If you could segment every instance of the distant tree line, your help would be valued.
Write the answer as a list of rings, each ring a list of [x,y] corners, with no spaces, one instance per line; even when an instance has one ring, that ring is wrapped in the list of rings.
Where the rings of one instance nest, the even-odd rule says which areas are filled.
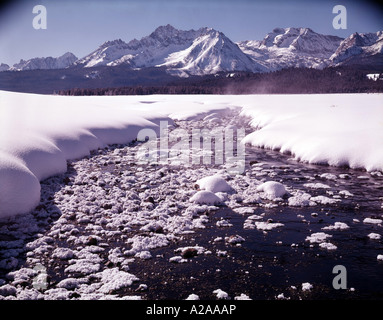
[[[375,72],[368,70],[363,70],[344,67],[338,67],[336,68],[328,68],[321,70],[309,68],[290,68],[267,73],[234,72],[230,73],[221,73],[214,75],[178,79],[165,85],[155,86],[142,86],[142,85],[111,88],[77,88],[66,90],[60,90],[55,94],[72,96],[83,95],[140,95],[163,94],[298,94],[321,93],[366,93],[383,92],[383,80],[379,80],[375,81],[367,78],[366,74]]]
[[[109,95],[141,95],[164,94],[223,94],[221,88],[208,87],[192,85],[179,85],[175,86],[174,85],[170,86],[135,86],[112,88],[97,88],[93,89],[85,88],[75,88],[73,89],[56,91],[55,93],[60,95],[81,96],[92,96],[96,95],[100,96]]]

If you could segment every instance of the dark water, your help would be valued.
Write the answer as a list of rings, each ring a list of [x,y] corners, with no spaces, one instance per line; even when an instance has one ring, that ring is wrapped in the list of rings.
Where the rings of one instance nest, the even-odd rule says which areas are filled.
[[[278,171],[278,177],[284,184],[307,191],[303,184],[308,182],[303,176],[317,177],[315,181],[330,185],[332,191],[348,190],[355,195],[334,205],[318,205],[314,207],[298,207],[280,206],[270,209],[256,208],[255,214],[265,213],[265,219],[271,219],[275,222],[284,223],[283,227],[264,232],[256,229],[247,230],[242,227],[247,215],[241,215],[228,208],[222,208],[210,215],[210,222],[205,230],[198,230],[196,234],[185,236],[185,240],[164,249],[153,250],[153,254],[164,255],[152,261],[136,264],[137,269],[131,270],[149,284],[150,289],[144,296],[153,299],[184,299],[191,293],[198,294],[201,299],[214,299],[213,290],[219,288],[227,292],[232,298],[244,293],[253,299],[274,299],[283,292],[285,298],[296,299],[383,299],[383,262],[377,260],[377,255],[383,253],[383,240],[371,240],[366,236],[372,232],[382,234],[382,226],[367,224],[362,222],[365,217],[381,217],[383,176],[373,176],[363,171],[298,163],[276,152],[256,149],[248,149],[247,163],[255,161],[266,163],[263,168],[270,167]],[[179,247],[191,245],[191,242],[214,252],[210,255],[199,255],[190,259],[188,263],[169,265],[168,260],[174,254],[173,250]],[[325,232],[332,235],[330,242],[337,246],[337,250],[331,251],[319,248],[318,244],[311,245],[304,239],[314,232]],[[337,273],[333,273],[333,268],[337,265],[343,265],[347,271],[347,289],[334,289],[332,283]],[[228,245],[225,241],[213,242],[216,237],[225,237],[238,234],[246,240],[240,246]],[[346,230],[322,230],[324,226],[333,225],[335,221],[345,223],[350,227]],[[347,174],[347,179],[330,180],[317,178],[324,172],[336,175]],[[215,223],[223,217],[234,226],[227,228],[217,228]],[[309,190],[312,195],[326,195],[325,189]],[[307,282],[314,286],[310,291],[302,291],[301,284]],[[216,250],[228,251],[226,257],[216,257]]]
[[[265,214],[263,221],[271,218],[273,222],[284,223],[283,227],[264,232],[256,229],[247,230],[242,227],[248,215],[241,215],[226,207],[210,213],[206,229],[200,229],[190,235],[184,235],[183,239],[166,247],[151,250],[154,259],[146,261],[139,261],[131,266],[131,272],[140,278],[140,282],[148,285],[149,289],[143,292],[143,297],[150,299],[184,299],[191,293],[197,294],[201,299],[215,299],[213,291],[219,288],[228,293],[231,298],[244,293],[253,299],[275,299],[281,293],[288,299],[383,299],[383,263],[377,260],[377,255],[383,253],[383,240],[371,240],[366,236],[372,232],[382,234],[382,226],[363,223],[364,218],[382,218],[382,199],[383,177],[378,174],[372,175],[364,171],[299,163],[278,152],[247,147],[246,172],[251,172],[250,167],[256,163],[263,162],[262,168],[277,173],[278,180],[290,187],[308,192],[313,196],[322,195],[331,197],[326,193],[326,189],[307,189],[304,184],[310,182],[319,182],[330,186],[333,193],[346,189],[354,195],[347,198],[342,196],[340,203],[310,207],[291,207],[282,204],[275,208],[265,208],[253,205],[256,214]],[[187,263],[175,264],[169,263],[169,258],[173,257],[177,248],[198,245],[212,252],[189,258]],[[318,244],[311,244],[304,240],[314,232],[325,232],[332,235],[330,242],[338,247],[332,251],[319,248]],[[335,276],[332,269],[337,265],[343,265],[347,271],[346,281],[347,289],[334,289],[332,283]],[[224,241],[212,241],[218,237],[225,238],[234,235],[240,235],[246,240],[239,246],[231,245]],[[345,230],[322,230],[323,227],[334,224],[334,222],[344,222],[350,227]],[[215,223],[222,218],[228,220],[233,226],[226,228],[218,228]],[[310,291],[302,291],[301,284],[307,282],[314,286]],[[323,173],[329,173],[336,176],[335,181],[319,177]],[[216,254],[218,250],[225,251],[227,255],[220,257]],[[134,288],[130,288],[121,293],[135,293]],[[308,181],[308,177],[316,178],[312,181]],[[338,175],[344,175],[342,180]]]

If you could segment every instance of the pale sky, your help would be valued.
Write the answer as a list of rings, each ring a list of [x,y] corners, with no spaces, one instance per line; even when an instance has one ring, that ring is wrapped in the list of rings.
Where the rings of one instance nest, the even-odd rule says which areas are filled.
[[[139,39],[150,34],[159,26],[169,24],[181,30],[198,29],[202,27],[211,27],[222,32],[233,41],[250,40],[260,40],[275,27],[309,27],[319,33],[346,37],[355,32],[376,32],[383,29],[383,9],[373,2],[354,0],[341,1],[337,0],[233,0],[94,0],[19,0],[0,6],[0,62],[12,65],[22,59],[26,60],[35,57],[57,57],[69,51],[80,58],[90,53],[107,40],[121,39],[127,42],[135,38]],[[347,30],[334,30],[332,23],[335,16],[332,12],[333,7],[339,3],[347,8]],[[45,6],[47,11],[47,30],[34,30],[32,23],[35,16],[32,12],[33,7],[39,4]]]

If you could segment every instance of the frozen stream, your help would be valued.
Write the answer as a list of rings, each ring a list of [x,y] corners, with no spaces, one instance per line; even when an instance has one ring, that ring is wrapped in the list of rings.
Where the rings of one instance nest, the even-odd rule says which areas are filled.
[[[184,299],[188,298],[213,299],[223,298],[238,299],[383,299],[383,173],[298,163],[289,156],[273,151],[246,147],[246,165],[244,174],[233,176],[226,173],[227,165],[173,165],[139,164],[135,156],[142,143],[133,143],[129,145],[116,145],[95,151],[89,157],[68,163],[68,173],[42,181],[41,204],[30,214],[0,220],[0,299]],[[197,191],[196,183],[199,179],[219,173],[233,190],[216,193],[221,202],[215,205],[189,201]],[[187,130],[232,125],[243,126],[244,122],[235,111],[218,121],[206,120],[177,122],[178,126]],[[332,272],[335,265],[342,265],[347,269],[346,289],[335,290],[332,283],[335,276]],[[281,182],[285,189],[283,196],[272,195],[258,187],[265,181]]]

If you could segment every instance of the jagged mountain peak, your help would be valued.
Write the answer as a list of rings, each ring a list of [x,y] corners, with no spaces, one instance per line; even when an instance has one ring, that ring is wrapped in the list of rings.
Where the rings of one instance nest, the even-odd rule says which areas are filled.
[[[28,70],[47,69],[61,69],[66,68],[72,65],[78,58],[74,54],[70,52],[66,52],[65,54],[56,58],[52,57],[33,58],[28,60],[21,59],[19,63],[14,64],[9,70],[16,71]]]
[[[115,39],[117,40],[108,41],[104,42],[100,47],[101,48],[105,48],[113,46],[118,46],[118,45],[122,46],[127,45],[127,43],[120,39]]]
[[[152,36],[171,35],[176,33],[180,31],[171,25],[169,24],[166,25],[160,26],[155,29],[150,35],[151,36]]]
[[[297,48],[297,43],[300,42],[302,48],[302,41],[311,41],[315,40],[316,44],[320,46],[316,50],[321,50],[322,44],[325,44],[329,42],[333,42],[338,46],[342,38],[334,36],[324,35],[314,32],[311,28],[295,27],[291,27],[287,28],[275,28],[272,32],[268,33],[265,37],[261,42],[260,45],[266,47],[270,47],[287,48],[291,46]],[[330,45],[331,47],[334,45]]]
[[[342,41],[337,49],[330,58],[330,59],[334,65],[356,63],[355,57],[358,57],[364,60],[364,61],[369,60],[373,62],[372,64],[382,64],[383,52],[383,31],[379,31],[375,33],[360,33],[356,32],[352,34],[348,37]]]
[[[0,66],[0,72],[9,70],[10,68],[11,67],[7,64],[1,63]]]

